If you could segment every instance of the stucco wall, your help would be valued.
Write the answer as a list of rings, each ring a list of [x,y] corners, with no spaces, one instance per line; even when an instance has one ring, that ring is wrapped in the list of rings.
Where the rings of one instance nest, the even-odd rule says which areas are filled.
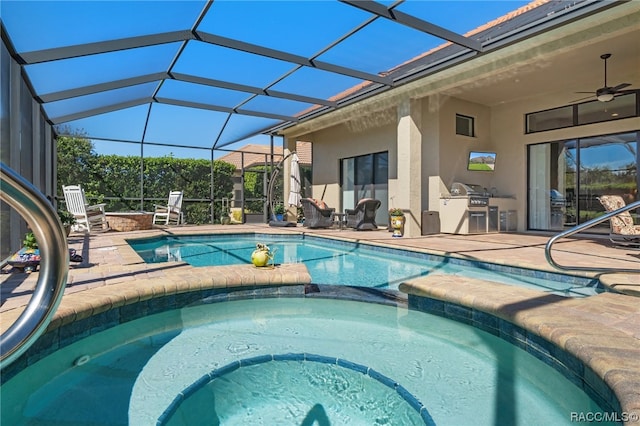
[[[439,111],[439,133],[440,141],[439,174],[442,184],[449,189],[452,182],[457,181],[479,184],[489,189],[495,188],[498,194],[515,196],[518,213],[518,230],[526,229],[527,188],[527,146],[533,144],[575,138],[640,130],[640,117],[587,125],[525,135],[525,114],[562,105],[562,100],[555,100],[547,95],[516,102],[506,103],[492,108],[450,97],[441,100]],[[497,152],[495,172],[475,172],[467,170],[468,153],[472,150]],[[455,113],[475,117],[476,137],[466,137],[455,134]],[[438,210],[438,206],[433,203],[434,198],[432,193],[429,210]]]
[[[446,188],[450,188],[453,182],[475,183],[490,188],[496,172],[475,172],[467,170],[469,151],[488,151],[495,152],[496,146],[491,137],[490,108],[482,105],[464,101],[453,97],[441,97],[441,104],[439,112],[439,121],[440,125],[439,140],[440,152],[439,163],[440,177]],[[460,114],[474,118],[475,130],[475,137],[456,135],[455,128],[456,114]]]
[[[413,217],[419,217],[420,210],[438,210],[440,193],[446,192],[454,181],[476,183],[503,195],[513,195],[517,197],[518,230],[524,230],[526,225],[527,187],[527,145],[537,143],[640,130],[640,118],[627,119],[524,135],[524,114],[569,104],[581,95],[574,96],[574,91],[596,90],[601,73],[580,73],[580,66],[601,66],[597,59],[599,54],[610,51],[615,54],[615,82],[637,83],[637,67],[621,66],[624,57],[635,57],[624,53],[637,29],[638,6],[631,1],[575,22],[533,35],[513,44],[503,46],[451,67],[446,67],[426,76],[384,91],[373,97],[348,103],[334,111],[301,123],[285,131],[287,137],[314,142],[314,197],[322,197],[339,209],[339,159],[379,151],[389,151],[389,194],[401,194],[402,208],[411,203]],[[470,150],[497,152],[496,170],[492,172],[474,172],[466,170]],[[455,113],[475,117],[476,137],[467,137],[455,135]],[[407,117],[419,113],[419,128],[414,127]],[[416,147],[416,134],[422,145]],[[476,102],[463,101],[464,96]],[[404,182],[397,181],[400,174]]]
[[[396,111],[392,109],[365,117],[360,120],[353,120],[309,135],[301,139],[313,142],[313,198],[323,198],[329,206],[334,207],[338,210],[343,209],[340,205],[339,168],[339,159],[366,154],[385,151],[389,151],[389,179],[395,179],[397,174],[396,163]]]
[[[498,195],[515,195],[518,213],[518,231],[526,228],[527,185],[527,144],[630,131],[640,129],[640,117],[524,135],[524,114],[554,107],[563,104],[547,95],[492,107],[466,101],[453,97],[438,95],[421,99],[421,116],[422,158],[418,160],[422,171],[421,210],[439,210],[439,195],[455,181],[480,184],[488,189],[494,188]],[[322,198],[331,206],[341,211],[339,180],[339,159],[383,151],[389,152],[389,193],[393,194],[399,185],[407,185],[398,181],[398,158],[397,154],[398,124],[397,107],[383,110],[307,135],[300,139],[312,142],[314,163],[313,174],[313,198]],[[467,171],[469,151],[489,151],[497,154],[495,172]],[[455,134],[455,114],[462,114],[474,118],[476,135],[468,137]],[[417,218],[421,214],[413,211]]]
[[[572,139],[577,138],[640,130],[640,118],[632,118],[535,133],[536,134],[524,134],[524,124],[525,114],[551,108],[562,105],[562,101],[550,99],[548,95],[516,102],[506,103],[491,109],[491,118],[492,138],[498,154],[494,179],[491,185],[496,187],[500,193],[516,195],[518,215],[518,230],[525,230],[527,221],[526,215],[527,201],[527,146],[531,144]]]

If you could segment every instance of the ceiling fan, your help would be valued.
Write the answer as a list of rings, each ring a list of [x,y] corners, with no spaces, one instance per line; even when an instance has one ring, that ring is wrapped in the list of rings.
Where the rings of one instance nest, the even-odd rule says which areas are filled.
[[[594,92],[575,92],[578,93],[588,93],[595,96],[598,101],[603,102],[608,102],[614,99],[615,96],[622,94],[628,93],[635,92],[635,90],[622,90],[625,88],[632,85],[629,83],[623,83],[613,87],[607,86],[607,61],[612,55],[609,53],[605,53],[599,57],[604,60],[604,86],[598,89]],[[591,96],[583,98],[573,102],[576,102],[590,98]]]

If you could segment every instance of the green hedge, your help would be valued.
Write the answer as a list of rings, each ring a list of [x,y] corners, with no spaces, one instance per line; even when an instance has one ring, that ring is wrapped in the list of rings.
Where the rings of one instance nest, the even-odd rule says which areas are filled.
[[[140,198],[144,199],[142,210],[153,211],[153,204],[166,203],[170,190],[182,190],[184,194],[183,206],[187,223],[196,224],[211,223],[211,160],[175,158],[171,156],[159,157],[145,157],[143,163],[138,156],[100,155],[96,153],[91,142],[82,135],[57,137],[58,171],[58,197],[63,200],[62,185],[81,184],[90,203],[105,202],[108,211],[136,211],[141,209]],[[221,202],[222,197],[231,198],[233,186],[232,177],[235,169],[234,165],[216,159],[213,163],[214,185],[214,213],[216,218],[220,218]],[[143,171],[144,190],[141,187],[141,167]]]

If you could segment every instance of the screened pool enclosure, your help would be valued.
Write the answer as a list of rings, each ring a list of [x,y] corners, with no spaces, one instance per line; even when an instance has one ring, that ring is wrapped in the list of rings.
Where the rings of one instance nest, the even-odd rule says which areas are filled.
[[[1,76],[2,162],[30,181],[55,204],[62,199],[61,184],[86,184],[90,198],[114,203],[113,209],[142,210],[167,196],[169,190],[185,188],[185,203],[210,222],[219,219],[222,198],[236,195],[224,182],[234,171],[215,164],[215,160],[250,143],[271,145],[273,153],[265,155],[265,168],[276,162],[273,146],[285,153],[295,150],[296,139],[310,124],[374,99],[381,99],[386,93],[424,81],[456,65],[463,64],[568,23],[618,6],[624,2],[596,1],[543,1],[469,2],[423,1],[116,1],[5,1],[0,6],[2,25]],[[16,213],[2,205],[2,232],[3,250],[19,244],[26,226]],[[57,138],[67,138],[67,172],[60,177]],[[84,181],[63,182],[66,178]]]

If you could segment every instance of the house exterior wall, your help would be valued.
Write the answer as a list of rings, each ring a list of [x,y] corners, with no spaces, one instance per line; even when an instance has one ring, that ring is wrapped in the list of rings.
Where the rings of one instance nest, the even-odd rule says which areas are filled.
[[[565,100],[552,98],[547,95],[516,102],[507,103],[491,109],[492,136],[498,155],[494,180],[491,186],[495,186],[501,194],[515,194],[518,214],[518,230],[525,230],[527,225],[527,146],[532,144],[624,132],[637,131],[640,127],[640,118],[636,117],[573,127],[529,134],[525,134],[525,114],[533,112],[561,106]]]
[[[450,188],[453,182],[477,183],[486,187],[491,187],[494,172],[473,172],[467,170],[468,155],[470,151],[496,151],[495,143],[491,137],[491,113],[488,107],[451,97],[440,96],[439,107],[437,114],[439,122],[439,148],[438,169],[439,173],[432,176],[439,176],[446,188]],[[456,114],[460,114],[474,118],[475,130],[475,137],[456,135],[455,122]],[[429,205],[429,210],[438,210],[437,206]],[[433,109],[436,102],[431,102]]]
[[[401,105],[315,132],[304,139],[313,143],[313,155],[315,163],[313,174],[313,198],[323,198],[327,204],[341,211],[339,180],[340,176],[339,159],[376,152],[389,151],[389,196],[388,205],[404,208],[410,217],[407,222],[406,234],[420,235],[421,210],[438,210],[439,189],[430,190],[430,181],[434,176],[448,188],[454,181],[468,181],[477,182],[477,178],[466,170],[469,150],[494,150],[490,137],[490,111],[488,107],[459,100],[455,98],[435,96],[415,101],[407,100]],[[455,135],[455,113],[474,116],[478,133],[474,138]],[[483,176],[483,182],[490,184],[490,177]],[[420,138],[416,145],[416,137]]]
[[[338,159],[383,150],[389,151],[389,198],[408,187],[403,203],[410,204],[412,216],[420,215],[420,210],[439,210],[441,194],[446,193],[453,182],[458,181],[479,184],[502,195],[513,195],[508,208],[517,210],[518,230],[525,230],[527,207],[527,148],[529,144],[640,130],[640,118],[631,118],[525,135],[525,114],[570,104],[581,95],[572,96],[574,90],[594,90],[599,86],[591,79],[585,80],[579,67],[574,67],[573,61],[584,64],[584,56],[592,57],[598,67],[597,56],[609,50],[621,59],[627,35],[637,31],[638,5],[631,1],[572,23],[538,34],[459,64],[381,92],[375,96],[345,105],[334,111],[286,130],[286,136],[314,142],[314,197],[324,197],[330,205],[338,207],[340,197]],[[475,172],[466,170],[470,150],[497,152],[496,170],[492,172]],[[473,138],[455,135],[455,113],[474,117],[476,134]],[[617,68],[615,81],[637,83],[637,70]],[[568,88],[561,94],[553,90],[546,90],[546,83],[559,81]],[[417,155],[411,143],[416,134],[420,135],[421,145]],[[419,110],[421,115],[415,122],[401,121]],[[411,159],[403,158],[407,152],[411,153]],[[617,39],[624,43],[616,48]],[[407,102],[415,104],[407,110]]]
[[[314,161],[313,174],[312,197],[318,199],[322,198],[330,207],[334,207],[338,210],[342,210],[340,191],[340,159],[366,154],[385,151],[389,151],[389,184],[397,178],[397,151],[396,147],[397,133],[396,128],[397,120],[395,108],[385,110],[373,116],[367,116],[357,120],[353,120],[315,132],[302,139],[313,143],[313,157]]]
[[[516,200],[509,203],[517,210],[517,230],[526,230],[527,188],[527,145],[536,143],[636,130],[640,129],[640,121],[638,117],[531,134],[525,134],[525,114],[562,105],[562,99],[555,100],[547,95],[491,107],[447,96],[437,95],[426,97],[418,101],[404,101],[393,107],[314,132],[303,139],[313,142],[314,169],[313,174],[313,198],[322,198],[332,207],[340,211],[339,159],[383,151],[389,152],[389,195],[395,199],[388,203],[408,210],[414,222],[413,229],[408,230],[409,235],[420,235],[421,210],[439,211],[441,198],[454,182],[476,183],[503,196],[514,196]],[[471,150],[497,152],[495,172],[467,171],[468,156]],[[473,117],[475,122],[475,137],[457,135],[455,129],[455,114]],[[417,131],[422,146],[417,152],[409,146]],[[404,126],[401,121],[418,110],[421,116]]]

